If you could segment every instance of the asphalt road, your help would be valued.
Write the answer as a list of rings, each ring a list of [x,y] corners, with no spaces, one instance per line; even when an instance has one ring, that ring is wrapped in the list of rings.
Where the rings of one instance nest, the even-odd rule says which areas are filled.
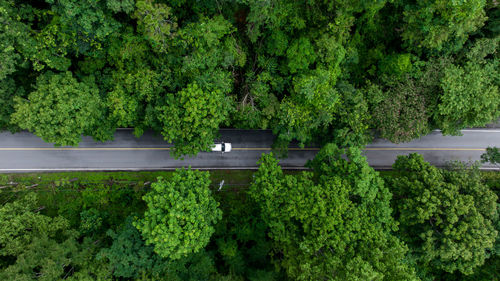
[[[12,134],[8,132],[0,132],[0,172],[59,171],[84,170],[143,170],[172,169],[177,167],[188,166],[195,168],[215,168],[232,169],[257,168],[256,163],[262,153],[269,152],[274,138],[270,131],[262,130],[221,130],[221,140],[232,143],[233,151],[225,154],[214,152],[201,152],[195,157],[187,157],[183,160],[174,159],[170,154],[171,145],[162,140],[161,136],[156,136],[149,131],[140,138],[134,137],[131,130],[118,130],[115,135],[115,140],[103,143],[96,142],[86,136],[78,147],[56,147],[27,132]],[[451,160],[470,161],[476,161],[488,146],[500,146],[500,129],[474,129],[463,131],[463,136],[442,136],[440,132],[436,131],[418,140],[397,145],[384,140],[376,140],[366,148],[365,153],[370,164],[377,169],[390,168],[397,156],[417,152],[423,154],[425,159],[435,165],[442,166]],[[288,158],[281,160],[281,166],[289,168],[301,168],[307,160],[313,158],[318,148],[306,148],[302,149],[292,145],[288,154]],[[485,168],[498,168],[486,165]]]

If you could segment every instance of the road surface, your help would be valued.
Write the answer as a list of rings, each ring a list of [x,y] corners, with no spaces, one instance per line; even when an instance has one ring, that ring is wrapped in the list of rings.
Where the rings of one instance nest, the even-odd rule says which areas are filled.
[[[56,147],[27,132],[12,134],[8,132],[0,132],[0,172],[61,171],[84,170],[146,170],[173,169],[177,167],[190,166],[194,168],[221,169],[240,169],[257,168],[256,163],[262,153],[269,152],[274,138],[270,131],[262,130],[221,130],[221,140],[232,143],[233,151],[225,154],[213,152],[201,152],[195,157],[187,157],[183,160],[174,159],[170,154],[171,145],[162,140],[161,136],[156,136],[149,131],[140,138],[134,137],[131,130],[123,129],[116,132],[114,141],[102,143],[96,142],[86,136],[78,147]],[[464,136],[442,136],[440,132],[436,131],[418,140],[397,145],[384,140],[378,139],[368,146],[364,152],[371,166],[379,169],[390,168],[397,156],[417,152],[423,154],[425,159],[435,165],[442,166],[451,160],[470,161],[476,161],[488,146],[500,146],[500,129],[473,129],[462,131]],[[281,166],[288,168],[302,168],[306,161],[313,158],[318,149],[313,147],[302,149],[292,145],[288,154],[288,158],[281,160]],[[497,168],[486,164],[485,168]]]

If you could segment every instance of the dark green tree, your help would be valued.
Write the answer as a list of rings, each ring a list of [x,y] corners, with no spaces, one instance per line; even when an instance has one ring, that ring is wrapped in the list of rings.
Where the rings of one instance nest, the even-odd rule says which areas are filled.
[[[385,138],[395,143],[409,141],[424,135],[430,131],[430,127],[429,122],[430,114],[427,110],[426,97],[422,91],[422,87],[415,85],[417,82],[409,76],[404,82],[398,82],[393,86],[389,88],[386,92],[382,92],[375,84],[366,90],[369,91],[369,95],[378,100],[375,104],[372,116],[373,125],[378,129],[382,138]]]
[[[500,163],[500,150],[496,147],[487,147],[485,153],[481,155],[481,161],[482,163],[486,163],[488,162],[494,165],[499,165]]]
[[[118,31],[121,25],[112,15],[111,11],[107,9],[107,5],[110,1],[101,0],[97,1],[87,0],[80,1],[76,0],[47,0],[46,2],[51,4],[51,9],[57,16],[52,18],[50,25],[58,29],[57,33],[54,31],[53,35],[57,37],[73,38],[74,41],[69,46],[71,51],[77,55],[82,54],[90,56],[95,56],[102,55],[102,50],[109,36]],[[58,47],[58,43],[56,43],[52,47]]]
[[[102,249],[98,254],[97,259],[106,261],[109,265],[109,270],[115,277],[134,278],[138,278],[145,275],[154,276],[159,274],[164,270],[165,262],[160,257],[155,254],[152,246],[146,246],[138,230],[132,224],[133,218],[129,216],[121,229],[117,233],[112,230],[108,230],[107,234],[113,241],[111,247]]]
[[[95,278],[99,275],[103,276],[99,265],[85,266],[88,259],[93,256],[94,245],[87,240],[81,245],[77,242],[78,232],[70,228],[69,221],[60,216],[52,218],[39,213],[42,208],[38,205],[38,199],[36,193],[30,192],[23,197],[11,203],[7,203],[0,208],[0,258],[10,258],[14,261],[4,268],[0,268],[0,279],[5,280],[57,280],[64,279],[71,275],[86,276],[86,278]]]

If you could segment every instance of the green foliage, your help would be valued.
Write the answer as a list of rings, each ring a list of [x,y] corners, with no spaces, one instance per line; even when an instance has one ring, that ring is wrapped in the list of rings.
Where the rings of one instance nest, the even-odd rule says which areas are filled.
[[[393,76],[400,77],[406,73],[411,71],[412,64],[411,63],[411,54],[405,53],[407,54],[395,54],[387,56],[379,62],[379,69],[382,74],[395,75]]]
[[[243,89],[244,94],[240,102],[238,103],[237,110],[231,118],[235,127],[250,129],[267,129],[271,127],[274,120],[273,120],[279,110],[280,103],[276,96],[271,92],[272,85],[269,85],[270,82],[274,81],[269,72],[263,72],[256,77],[252,74],[247,79],[252,81],[248,82],[248,86]]]
[[[398,4],[403,6],[403,15],[404,24],[402,36],[406,42],[409,49],[417,50],[423,48],[442,50],[448,42],[456,44],[460,47],[465,41],[470,33],[475,31],[483,25],[486,19],[484,9],[486,1],[482,0],[461,1],[441,0],[433,0],[431,1],[419,0],[417,1],[402,1]]]
[[[179,85],[183,88],[192,83],[196,83],[203,88],[209,90],[217,90],[225,94],[229,94],[232,88],[231,70],[245,63],[246,59],[244,54],[239,46],[233,36],[234,28],[229,21],[220,16],[216,16],[212,18],[201,17],[198,22],[193,22],[178,30],[178,34],[172,44],[171,53],[176,55],[171,66],[175,74],[175,78],[174,85]]]
[[[484,59],[489,55],[497,53],[496,51],[499,45],[500,40],[500,36],[495,38],[484,38],[478,39],[473,43],[471,48],[467,50],[466,55],[467,59],[471,60],[472,61],[480,61]]]
[[[246,0],[228,1],[82,0],[50,0],[34,3],[18,0],[0,0],[0,48],[3,60],[0,66],[0,128],[15,131],[26,128],[52,143],[77,145],[80,134],[91,135],[97,140],[109,140],[116,127],[131,127],[137,137],[150,128],[173,142],[175,156],[190,155],[209,149],[218,128],[227,126],[244,129],[271,129],[276,135],[275,147],[285,150],[290,142],[297,141],[301,144],[333,142],[341,147],[364,145],[369,141],[371,129],[377,129],[385,137],[394,141],[405,141],[423,135],[431,129],[440,128],[447,134],[454,134],[465,126],[481,126],[498,116],[498,3],[484,0],[458,1],[445,0],[417,1],[336,1]],[[85,101],[86,106],[74,111],[92,112],[93,118],[82,118],[64,105],[47,111],[64,119],[49,126],[46,122],[18,111],[39,108],[20,101],[34,95],[50,70],[58,77],[69,71],[76,81],[74,89],[81,89],[81,84],[86,84],[94,102],[87,102],[89,94],[80,94],[61,99],[67,102]],[[368,85],[375,85],[385,94],[383,99],[373,100]],[[50,90],[58,94],[63,87],[52,86]],[[187,106],[197,109],[185,113]]]
[[[78,81],[68,72],[57,74],[49,72],[37,78],[37,83],[34,91],[30,93],[27,101],[17,97],[15,107],[16,111],[12,116],[12,121],[20,127],[29,130],[48,142],[52,142],[58,145],[77,145],[81,139],[81,134],[91,134],[98,124],[98,118],[101,114],[102,106],[100,99],[98,90],[92,80],[88,79],[81,82]]]
[[[12,203],[7,203],[0,208],[0,222],[1,226],[0,233],[0,256],[17,255],[23,252],[26,245],[30,244],[36,237],[46,236],[53,238],[57,237],[58,232],[66,230],[69,226],[68,221],[61,217],[51,218],[40,214],[37,205],[37,196],[33,193],[28,193],[25,197]]]
[[[266,233],[267,228],[260,215],[258,206],[247,196],[246,192],[237,193],[233,192],[226,192],[222,194],[217,192],[217,199],[221,204],[221,208],[223,212],[223,218],[216,226],[216,231],[212,238],[217,246],[217,254],[223,257],[218,261],[219,274],[233,274],[235,278],[243,276],[250,280],[282,280],[281,274],[275,270],[270,261],[270,255],[272,248],[272,242],[267,238]]]
[[[69,222],[64,218],[59,216],[53,218],[40,214],[38,209],[37,196],[30,192],[20,199],[12,203],[7,203],[0,208],[0,258],[14,257],[14,262],[0,269],[0,279],[5,280],[57,280],[67,277],[71,272],[78,271],[86,257],[85,251],[81,251],[80,245],[76,240],[78,233],[70,228]],[[90,250],[90,245],[85,246]]]
[[[210,280],[216,271],[214,261],[210,255],[206,252],[203,249],[198,252],[182,258],[171,261],[169,261],[168,266],[166,270],[167,274],[164,278],[166,280],[172,280],[177,281],[190,280],[199,281]],[[158,279],[164,276],[159,276],[155,278]]]
[[[409,77],[402,82],[399,82],[383,94],[377,86],[373,86],[368,90],[370,95],[377,95],[380,100],[374,107],[372,118],[375,127],[379,129],[381,137],[385,138],[396,143],[408,141],[422,136],[430,131],[428,121],[431,115],[427,111],[426,99],[421,88],[417,86],[415,81]]]
[[[6,268],[0,273],[0,277],[4,280],[57,280],[63,278],[68,274],[66,267],[71,265],[73,259],[78,252],[77,242],[73,239],[68,239],[61,243],[56,242],[56,240],[44,236],[34,238],[29,245],[23,246],[26,248],[22,253],[18,254],[16,263]]]
[[[106,39],[120,28],[120,23],[115,20],[106,8],[106,1],[82,0],[46,0],[46,2],[51,4],[52,11],[59,16],[53,18],[54,27],[61,28],[58,32],[64,33],[64,36],[74,37],[74,45],[70,47],[78,54],[87,54],[91,56],[96,55],[101,48]]]
[[[413,280],[414,276],[410,264],[415,266],[425,280],[497,280],[499,240],[486,252],[484,265],[475,267],[473,274],[466,275],[457,270],[451,273],[423,265],[419,258],[423,256],[422,243],[409,243],[413,252],[405,257],[405,247],[392,233],[396,228],[387,202],[391,196],[380,180],[378,173],[369,168],[357,149],[343,150],[328,144],[311,164],[312,171],[303,173],[281,171],[274,157],[266,156],[249,194],[259,199],[255,202],[245,191],[228,187],[214,195],[225,215],[213,226],[215,230],[205,248],[174,260],[159,257],[154,251],[154,246],[146,244],[140,233],[133,225],[134,218],[146,209],[140,195],[148,188],[144,181],[151,181],[160,174],[169,178],[175,172],[10,174],[2,176],[0,185],[13,181],[23,185],[39,184],[29,191],[0,188],[0,279],[5,280],[110,280],[114,279],[179,281],[186,280],[285,280],[289,279],[318,280]],[[465,202],[474,201],[476,210],[482,213],[494,213],[495,202],[490,193],[476,186],[475,182],[483,182],[498,192],[498,173],[482,171],[480,180],[476,170],[441,171],[445,183],[477,191],[458,195],[437,184],[442,193]],[[390,184],[418,173],[410,170],[402,172],[383,172]],[[440,210],[457,210],[440,196],[426,201],[418,201],[419,205],[439,202],[445,204]],[[226,171],[211,172],[213,178],[225,178],[230,185],[237,179]],[[401,225],[401,237],[421,240],[423,236],[414,235],[411,228]],[[436,209],[406,212],[414,217],[419,213],[435,213]],[[497,211],[491,219],[496,230],[500,230]],[[415,181],[401,186],[405,192],[409,192],[411,184],[416,185]],[[485,230],[480,226],[474,228],[474,233]],[[55,188],[54,183],[58,178],[62,185]],[[331,270],[336,274],[321,278]],[[254,189],[257,182],[260,188],[256,194]],[[248,173],[241,184],[248,182]],[[78,233],[76,228],[89,234]]]
[[[153,276],[160,273],[163,267],[161,258],[154,253],[152,246],[146,246],[139,232],[132,224],[133,218],[129,216],[126,220],[124,225],[117,234],[112,230],[108,230],[107,234],[113,241],[111,247],[103,249],[100,251],[97,257],[98,260],[106,260],[109,262],[110,270],[115,277],[134,278],[138,278],[139,276],[148,274]]]
[[[93,208],[92,208],[88,210],[83,210],[80,214],[80,222],[81,220],[80,228],[80,232],[83,234],[89,235],[93,234],[98,233],[100,229],[102,226],[103,220],[102,216],[99,212],[99,211]]]
[[[0,82],[0,128],[1,130],[5,129],[9,129],[13,131],[17,130],[17,126],[11,123],[11,116],[14,111],[14,97],[22,95],[22,89],[18,89],[16,93],[16,87],[15,82],[12,78],[7,78]]]
[[[488,162],[492,164],[500,164],[500,150],[496,147],[487,147],[485,153],[481,155],[481,162],[484,163]]]
[[[275,244],[274,255],[278,257],[275,262],[285,269],[290,278],[298,280],[361,280],[368,279],[391,280],[416,280],[412,269],[402,261],[406,251],[405,246],[390,232],[397,227],[391,216],[391,210],[389,206],[390,194],[376,172],[369,168],[364,158],[360,154],[360,150],[354,149],[347,151],[348,161],[344,160],[341,156],[344,151],[333,145],[327,145],[318,154],[311,164],[314,173],[306,172],[296,175],[284,175],[272,154],[264,155],[259,162],[260,166],[250,190],[250,195],[261,208],[262,218],[270,228],[268,234]]]
[[[135,2],[135,0],[107,0],[106,2],[107,8],[114,12],[115,13],[124,12],[128,14],[134,10]]]
[[[158,108],[159,114],[158,118],[163,125],[162,133],[166,140],[170,142],[174,142],[174,149],[173,153],[177,156],[188,154],[194,155],[201,150],[210,150],[212,146],[220,125],[226,121],[232,108],[231,102],[218,90],[204,90],[195,83],[194,83],[174,95],[169,95],[167,101],[167,105]]]
[[[286,99],[281,102],[278,118],[280,120],[274,131],[278,136],[279,140],[287,144],[294,139],[297,139],[302,145],[310,141],[314,132],[322,127],[325,128],[334,120],[334,113],[336,112],[339,101],[339,95],[334,86],[333,78],[331,73],[325,70],[317,69],[315,72],[298,77],[294,82],[294,96],[290,99]]]
[[[153,3],[153,0],[138,0],[136,3],[136,9],[133,16],[137,21],[139,31],[152,43],[153,47],[159,51],[165,51],[177,28],[176,20],[173,16],[169,7],[162,3]]]
[[[15,48],[18,43],[23,42],[24,36],[26,37],[27,27],[16,19],[15,13],[15,9],[13,1],[0,1],[0,21],[2,24],[0,27],[0,47],[2,59],[2,64],[0,64],[0,81],[4,80],[9,75],[16,71],[17,64],[19,64],[21,57]]]
[[[422,156],[418,154],[411,154],[407,156],[399,156],[393,167],[398,175],[389,181],[395,198],[393,202],[400,225],[400,236],[409,244],[412,254],[416,256],[423,271],[431,271],[440,270],[451,273],[459,271],[466,275],[472,274],[477,267],[482,265],[488,256],[488,251],[493,248],[497,234],[492,221],[497,215],[496,201],[498,197],[482,183],[477,169],[467,170],[441,170],[424,161]]]
[[[334,142],[340,147],[355,147],[365,145],[369,143],[371,138],[368,124],[370,117],[368,109],[368,103],[362,92],[354,88],[354,86],[343,81],[337,84],[337,87],[342,95],[341,99],[343,102],[336,115],[336,122],[329,128],[328,132],[321,132],[318,138],[322,139],[322,143]]]
[[[142,218],[133,224],[142,233],[147,245],[154,244],[154,251],[159,255],[173,260],[185,257],[189,254],[199,252],[209,241],[214,231],[214,224],[221,219],[221,212],[217,207],[218,203],[211,197],[209,174],[205,172],[194,171],[190,169],[177,169],[171,180],[166,182],[160,176],[157,182],[152,184],[152,190],[143,197],[149,207]]]
[[[299,71],[308,69],[310,64],[314,63],[316,56],[313,47],[308,39],[304,37],[302,37],[297,40],[293,42],[287,51],[287,56],[289,61],[288,66],[290,70],[290,73],[295,73]]]
[[[455,134],[461,129],[469,127],[476,127],[483,126],[500,116],[500,93],[498,85],[498,61],[485,63],[469,62],[463,67],[452,65],[444,70],[444,76],[440,83],[443,91],[435,118],[438,125],[442,130],[444,134]]]

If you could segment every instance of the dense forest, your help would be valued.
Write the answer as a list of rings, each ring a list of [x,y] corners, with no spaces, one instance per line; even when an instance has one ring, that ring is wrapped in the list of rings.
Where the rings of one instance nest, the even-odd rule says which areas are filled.
[[[500,222],[499,217],[500,173],[479,171],[477,164],[469,167],[456,163],[445,169],[432,166],[416,153],[399,157],[390,172],[378,172],[369,167],[359,148],[342,149],[333,144],[325,146],[308,165],[311,170],[299,172],[283,171],[272,154],[263,154],[258,172],[240,171],[243,175],[236,176],[235,171],[201,171],[188,168],[170,172],[152,172],[147,176],[137,173],[94,173],[92,177],[85,173],[62,174],[0,175],[0,280],[197,280],[201,281],[362,280],[392,280],[397,281],[420,280],[453,281],[457,280],[500,281]],[[226,179],[227,185],[219,186],[220,179]]]
[[[398,0],[394,1],[262,0],[54,0],[40,1],[0,0],[0,47],[2,54],[0,69],[0,128],[14,131],[27,130],[56,145],[78,145],[83,133],[100,141],[111,140],[117,127],[134,128],[138,137],[146,130],[153,130],[175,144],[175,156],[192,155],[209,148],[221,127],[256,129],[271,129],[277,137],[275,147],[286,148],[290,141],[321,144],[334,143],[340,147],[365,145],[375,133],[394,142],[408,141],[439,127],[446,134],[459,134],[460,128],[484,125],[500,116],[499,69],[500,8],[497,0]]]
[[[447,168],[434,167],[417,154],[398,157],[392,171],[378,172],[369,166],[361,150],[375,135],[396,142],[409,141],[438,128],[446,135],[459,135],[462,128],[482,126],[500,117],[500,3],[496,0],[49,0],[42,1],[0,0],[0,130],[29,131],[57,146],[77,146],[84,134],[98,141],[112,140],[116,128],[133,128],[136,137],[151,129],[174,144],[173,156],[180,157],[211,149],[220,128],[269,129],[276,135],[275,148],[285,151],[290,142],[319,145],[321,149],[303,172],[283,171],[275,154],[263,154],[257,172],[246,171],[246,181],[219,186],[219,180],[236,181],[236,170],[214,179],[216,173],[185,168],[170,172],[159,172],[146,179],[138,179],[141,173],[113,174],[96,173],[93,178],[83,172],[73,177],[46,175],[0,175],[0,280],[198,280],[202,281],[365,280],[407,281],[500,280],[500,222],[499,217],[500,173],[479,171],[478,164],[451,163]],[[500,166],[499,148],[488,148],[481,160]]]

